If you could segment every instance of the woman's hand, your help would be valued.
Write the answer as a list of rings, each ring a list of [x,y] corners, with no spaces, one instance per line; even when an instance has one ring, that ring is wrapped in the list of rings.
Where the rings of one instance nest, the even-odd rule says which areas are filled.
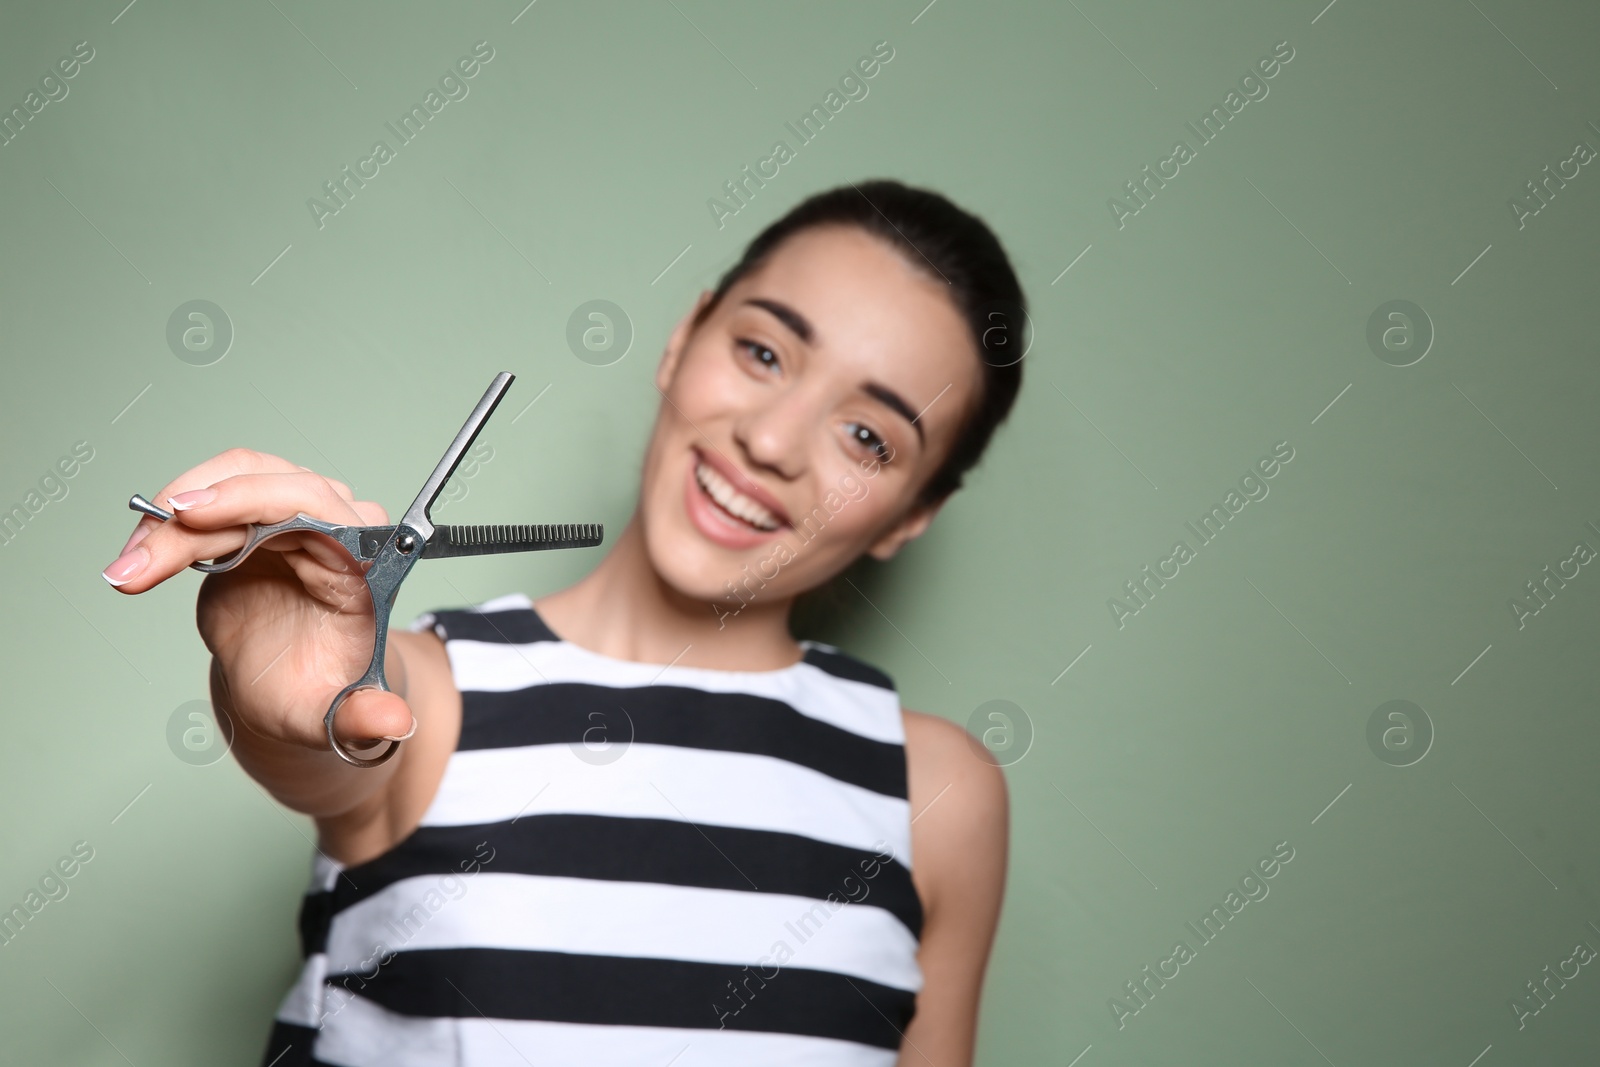
[[[235,755],[288,805],[318,815],[360,799],[385,780],[397,759],[375,769],[351,768],[330,751],[323,719],[338,692],[363,674],[372,656],[375,622],[363,569],[338,543],[322,534],[304,531],[270,537],[234,570],[205,576],[197,599],[197,626],[213,657],[212,692],[221,728],[232,731]],[[142,517],[121,556],[105,572],[106,580],[123,593],[142,593],[197,562],[225,556],[245,543],[245,524],[279,523],[300,513],[339,524],[387,525],[387,513],[378,503],[356,500],[347,486],[276,456],[240,448],[221,453],[173,479],[152,499],[175,513],[171,521]],[[334,719],[339,740],[357,751],[411,734],[416,724],[404,696],[404,663],[391,643],[385,673],[396,693],[366,690],[350,694]]]

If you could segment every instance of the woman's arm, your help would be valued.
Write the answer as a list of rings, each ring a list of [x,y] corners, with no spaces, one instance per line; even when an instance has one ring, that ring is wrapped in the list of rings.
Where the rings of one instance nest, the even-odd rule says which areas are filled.
[[[980,995],[1003,896],[1008,850],[1008,799],[1004,774],[997,765],[980,757],[974,747],[978,742],[957,725],[938,717],[907,710],[904,714],[911,812],[913,880],[925,909],[918,959],[925,977],[915,1016],[905,1032],[898,1067],[971,1067],[974,1048]]]

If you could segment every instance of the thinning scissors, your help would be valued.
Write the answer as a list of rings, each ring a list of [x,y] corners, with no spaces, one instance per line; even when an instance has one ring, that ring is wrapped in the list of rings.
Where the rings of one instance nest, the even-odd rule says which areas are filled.
[[[371,599],[376,624],[372,658],[365,673],[338,693],[325,715],[325,727],[332,750],[349,763],[362,767],[376,767],[391,758],[401,743],[393,740],[382,754],[369,760],[347,752],[334,734],[335,713],[350,694],[363,688],[390,692],[384,672],[388,625],[399,587],[418,560],[512,552],[599,546],[603,539],[603,524],[434,526],[430,509],[515,377],[509,372],[498,373],[397,525],[354,526],[331,523],[302,514],[275,524],[249,524],[246,542],[238,551],[208,563],[193,562],[190,567],[208,574],[231,571],[267,539],[285,532],[313,531],[335,539],[356,561],[372,562],[364,575]],[[172,514],[135,493],[128,506],[165,522]]]

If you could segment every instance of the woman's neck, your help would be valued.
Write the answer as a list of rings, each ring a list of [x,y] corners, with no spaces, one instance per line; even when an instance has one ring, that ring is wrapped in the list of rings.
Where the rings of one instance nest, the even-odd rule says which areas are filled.
[[[684,596],[665,582],[650,563],[636,514],[596,568],[575,584],[536,600],[535,607],[554,633],[580,647],[609,657],[644,662],[727,670],[775,670],[794,664],[802,654],[787,626],[792,597],[721,606]]]

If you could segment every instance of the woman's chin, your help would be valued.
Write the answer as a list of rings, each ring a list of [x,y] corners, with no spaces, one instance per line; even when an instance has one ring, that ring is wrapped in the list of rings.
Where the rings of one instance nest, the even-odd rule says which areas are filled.
[[[708,603],[720,601],[729,595],[727,583],[737,584],[744,577],[742,569],[746,562],[728,551],[707,543],[689,531],[647,539],[647,549],[652,567],[663,582],[683,597]]]

